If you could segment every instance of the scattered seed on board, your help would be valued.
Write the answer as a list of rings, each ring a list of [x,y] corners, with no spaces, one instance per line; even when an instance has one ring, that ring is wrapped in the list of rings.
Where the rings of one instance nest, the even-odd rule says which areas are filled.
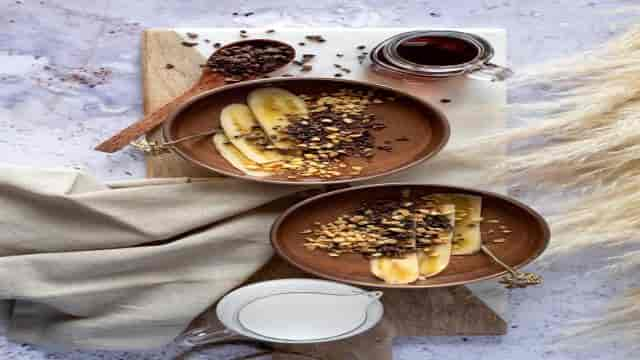
[[[308,35],[304,37],[306,38],[305,39],[316,42],[322,43],[326,41],[322,35]]]

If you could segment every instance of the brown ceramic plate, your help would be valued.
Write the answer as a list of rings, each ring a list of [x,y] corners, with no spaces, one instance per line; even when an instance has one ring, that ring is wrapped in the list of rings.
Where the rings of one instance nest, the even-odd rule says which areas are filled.
[[[546,248],[550,235],[548,226],[543,218],[533,210],[520,202],[498,194],[464,188],[440,185],[396,184],[377,185],[353,187],[322,194],[306,200],[288,209],[274,224],[271,230],[271,241],[278,254],[295,266],[302,270],[320,277],[342,282],[365,286],[395,288],[420,288],[453,286],[497,277],[506,273],[501,267],[492,262],[490,258],[482,253],[466,256],[452,256],[450,263],[444,271],[436,276],[407,285],[389,285],[370,274],[368,260],[358,254],[344,254],[339,257],[329,257],[327,253],[319,250],[309,251],[303,247],[305,235],[300,232],[313,227],[314,222],[326,223],[347,212],[354,210],[365,200],[398,198],[402,189],[411,189],[412,195],[421,196],[437,193],[456,193],[482,196],[482,217],[489,219],[498,219],[513,232],[506,237],[507,242],[500,244],[486,243],[493,252],[506,263],[516,268],[524,266],[539,256]],[[487,229],[497,225],[484,222],[481,226],[483,240],[488,238]]]
[[[364,180],[390,174],[408,168],[432,157],[444,147],[449,137],[449,124],[444,115],[426,102],[409,94],[384,86],[350,80],[319,78],[281,78],[250,81],[224,87],[206,92],[192,99],[180,107],[163,126],[164,141],[169,141],[218,128],[221,109],[232,103],[246,103],[248,92],[261,87],[278,87],[286,89],[296,94],[314,94],[352,88],[379,91],[386,95],[396,97],[395,101],[370,105],[370,111],[382,119],[387,127],[380,131],[375,131],[376,145],[386,145],[384,141],[391,141],[394,150],[390,152],[377,150],[375,156],[369,161],[355,157],[347,158],[345,162],[352,166],[361,166],[365,169],[357,176],[341,176],[330,179],[313,178],[297,179],[289,179],[284,175],[275,175],[267,177],[254,177],[246,175],[231,165],[218,153],[209,136],[173,145],[174,150],[186,160],[213,171],[227,175],[257,181],[274,183],[306,185],[313,184],[330,184]],[[409,141],[395,141],[402,137],[407,137]]]

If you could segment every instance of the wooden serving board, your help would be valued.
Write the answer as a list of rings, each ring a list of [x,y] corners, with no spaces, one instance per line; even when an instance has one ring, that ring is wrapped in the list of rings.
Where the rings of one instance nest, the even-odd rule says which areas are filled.
[[[457,287],[416,290],[384,290],[383,302],[385,307],[385,315],[382,322],[369,332],[343,341],[312,345],[274,346],[279,349],[307,354],[319,359],[334,360],[392,360],[392,342],[395,337],[412,336],[473,335],[501,335],[506,333],[507,323],[463,285]],[[145,113],[149,113],[190,87],[200,75],[200,66],[205,60],[201,50],[180,45],[184,38],[175,31],[168,29],[154,29],[143,32],[142,51],[144,102]],[[147,177],[194,177],[219,176],[188,164],[173,153],[147,157]],[[268,264],[251,278],[248,283],[280,278],[309,277],[275,256]],[[198,321],[216,321],[212,306]],[[274,355],[274,359],[301,359],[291,355]],[[160,138],[157,130],[147,136],[151,140]],[[167,69],[166,64],[172,64],[174,69]]]

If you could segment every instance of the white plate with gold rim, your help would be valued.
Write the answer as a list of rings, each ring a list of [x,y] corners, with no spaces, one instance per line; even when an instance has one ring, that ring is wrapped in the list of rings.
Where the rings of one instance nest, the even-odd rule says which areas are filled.
[[[180,340],[184,345],[193,346],[222,341],[239,336],[272,343],[316,343],[339,340],[360,334],[372,328],[381,320],[383,313],[383,306],[380,301],[381,291],[366,291],[353,286],[329,281],[308,279],[283,279],[261,282],[245,286],[235,290],[221,299],[216,308],[216,313],[225,328],[216,330],[206,327],[190,330],[181,336]]]

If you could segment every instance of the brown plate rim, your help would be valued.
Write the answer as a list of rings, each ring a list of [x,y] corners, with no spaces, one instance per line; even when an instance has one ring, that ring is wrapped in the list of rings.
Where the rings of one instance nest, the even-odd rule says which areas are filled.
[[[420,103],[438,115],[432,120],[439,122],[443,129],[443,135],[438,143],[431,152],[420,158],[405,165],[376,174],[365,176],[358,176],[350,178],[337,180],[324,180],[304,181],[282,180],[256,177],[238,174],[215,168],[193,158],[186,154],[177,147],[170,146],[171,150],[183,159],[191,163],[217,173],[228,176],[256,182],[300,186],[340,184],[365,181],[392,174],[409,169],[437,155],[447,144],[450,138],[451,130],[449,121],[445,114],[430,103],[412,94],[393,87],[370,82],[350,79],[338,79],[326,77],[303,77],[297,78],[279,77],[265,79],[251,80],[235,84],[225,85],[219,88],[209,90],[191,98],[179,106],[169,117],[162,127],[162,138],[164,142],[172,141],[168,135],[173,124],[180,115],[190,106],[201,99],[215,95],[220,92],[235,88],[253,85],[267,84],[275,82],[316,81],[326,81],[336,83],[343,83],[355,86],[365,86],[395,93],[411,99]]]
[[[346,279],[324,274],[296,261],[289,257],[281,247],[276,239],[276,235],[281,225],[288,216],[305,205],[323,198],[351,191],[383,187],[406,186],[418,186],[441,187],[461,192],[466,192],[477,195],[493,197],[505,201],[526,211],[536,222],[540,230],[542,230],[544,245],[522,262],[514,267],[518,269],[527,265],[537,258],[545,251],[549,244],[550,240],[550,228],[547,222],[539,213],[529,206],[511,197],[494,192],[471,188],[443,184],[429,183],[410,183],[394,182],[390,183],[355,186],[323,193],[304,200],[290,207],[275,220],[270,230],[270,239],[272,246],[278,255],[290,264],[307,273],[326,279],[339,282],[369,287],[378,288],[415,289],[446,287],[468,284],[495,278],[507,274],[506,270],[497,273],[468,280],[458,281],[443,284],[393,285],[395,284],[377,283]]]

